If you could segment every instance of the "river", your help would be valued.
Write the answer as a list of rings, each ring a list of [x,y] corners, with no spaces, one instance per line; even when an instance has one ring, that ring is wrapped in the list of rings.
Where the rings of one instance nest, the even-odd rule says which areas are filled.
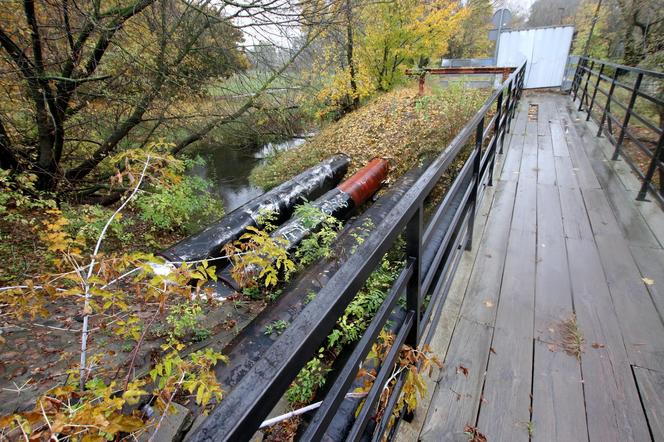
[[[195,167],[192,173],[209,180],[213,183],[213,192],[223,201],[225,214],[265,192],[260,188],[249,184],[249,176],[253,168],[257,166],[275,152],[287,150],[301,145],[310,134],[304,136],[294,138],[278,143],[269,143],[257,148],[231,148],[215,145],[200,149],[199,153],[206,161],[205,165]]]

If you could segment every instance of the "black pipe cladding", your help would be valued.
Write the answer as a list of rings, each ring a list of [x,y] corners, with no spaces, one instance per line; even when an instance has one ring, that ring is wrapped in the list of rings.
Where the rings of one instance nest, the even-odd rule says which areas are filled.
[[[239,238],[249,226],[260,227],[259,218],[262,213],[269,212],[275,213],[277,217],[276,223],[280,223],[289,218],[296,206],[308,200],[316,199],[335,186],[345,174],[350,164],[350,158],[342,154],[337,154],[308,169],[300,174],[236,209],[195,235],[190,236],[161,252],[159,254],[172,263],[200,260],[219,256],[224,245]]]

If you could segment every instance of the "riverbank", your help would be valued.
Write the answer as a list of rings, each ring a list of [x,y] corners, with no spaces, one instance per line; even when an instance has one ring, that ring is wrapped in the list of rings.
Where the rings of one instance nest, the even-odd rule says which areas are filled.
[[[251,183],[266,189],[273,187],[334,153],[345,153],[352,158],[350,174],[375,157],[387,158],[391,164],[390,180],[396,179],[419,162],[425,161],[440,152],[487,98],[487,90],[456,87],[429,89],[424,97],[417,96],[417,86],[403,88],[381,95],[364,106],[322,129],[320,133],[295,149],[279,152],[262,165],[254,169],[249,178]]]

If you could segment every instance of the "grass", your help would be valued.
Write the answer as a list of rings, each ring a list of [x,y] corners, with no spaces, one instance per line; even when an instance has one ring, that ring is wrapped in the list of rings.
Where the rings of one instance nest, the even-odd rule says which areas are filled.
[[[268,190],[335,153],[342,152],[350,156],[352,160],[349,176],[373,158],[382,157],[389,159],[391,163],[390,181],[395,179],[420,162],[432,157],[442,151],[486,99],[488,94],[486,90],[468,89],[461,86],[429,89],[424,97],[417,97],[417,88],[413,86],[399,89],[379,96],[366,105],[323,129],[318,135],[297,148],[280,153],[252,172],[249,181]]]
[[[583,335],[577,323],[575,314],[571,317],[562,323],[560,329],[562,342],[561,343],[562,347],[568,355],[573,356],[580,360],[583,349],[582,348],[584,341]]]

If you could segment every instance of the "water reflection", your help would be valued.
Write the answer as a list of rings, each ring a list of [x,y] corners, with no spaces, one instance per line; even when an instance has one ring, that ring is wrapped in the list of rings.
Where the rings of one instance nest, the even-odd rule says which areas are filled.
[[[199,153],[206,161],[206,166],[197,166],[191,173],[206,178],[214,183],[214,192],[222,199],[226,213],[231,211],[263,193],[261,188],[251,185],[248,180],[251,170],[276,152],[290,149],[300,145],[305,141],[305,137],[298,137],[279,143],[269,143],[257,149],[245,148],[238,149],[215,145],[211,145],[201,149]]]

